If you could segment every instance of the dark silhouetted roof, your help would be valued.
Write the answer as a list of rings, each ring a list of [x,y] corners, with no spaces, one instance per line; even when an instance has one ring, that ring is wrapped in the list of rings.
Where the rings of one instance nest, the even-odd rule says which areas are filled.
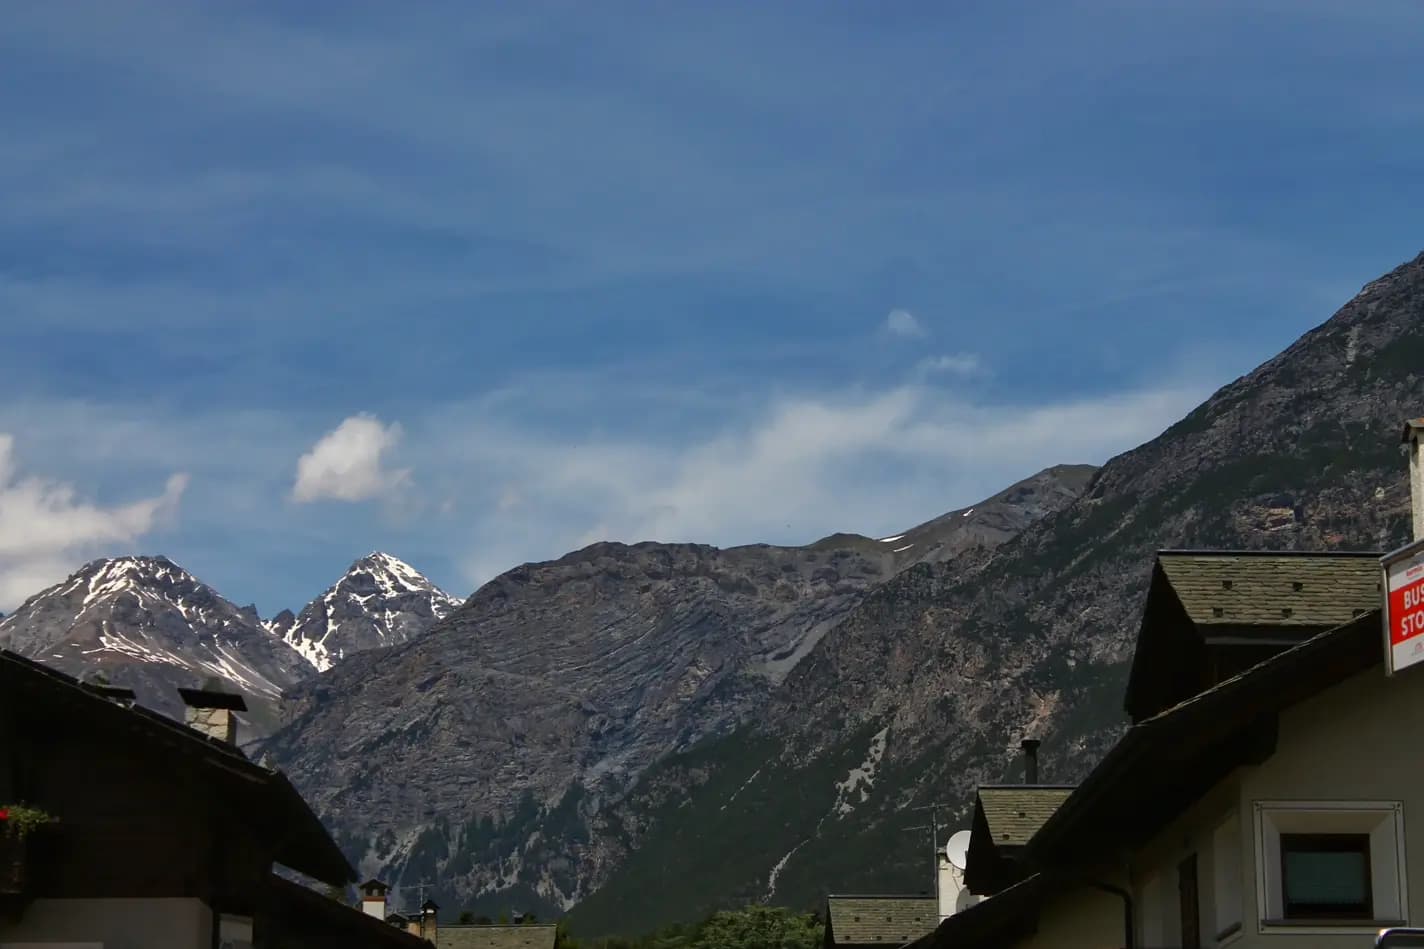
[[[204,769],[208,778],[219,786],[235,788],[253,805],[232,820],[243,820],[283,841],[275,859],[283,865],[329,884],[354,883],[355,872],[310,807],[282,773],[253,764],[238,748],[140,706],[126,707],[94,693],[70,676],[9,651],[0,651],[0,703],[11,703],[19,713],[39,715],[51,724],[65,715],[81,717],[86,726],[134,744],[160,757],[180,756]]]

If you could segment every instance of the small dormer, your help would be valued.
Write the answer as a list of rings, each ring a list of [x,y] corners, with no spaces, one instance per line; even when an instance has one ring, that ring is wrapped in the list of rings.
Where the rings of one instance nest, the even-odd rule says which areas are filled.
[[[1379,553],[1366,552],[1161,551],[1154,566],[1124,703],[1134,724],[1182,702],[1319,633],[1346,623],[1379,607]]]
[[[1021,864],[1019,859],[1025,847],[1036,832],[1073,792],[1073,785],[983,785],[977,791],[965,872],[965,886],[976,896],[991,896],[1029,876],[1029,870]]]

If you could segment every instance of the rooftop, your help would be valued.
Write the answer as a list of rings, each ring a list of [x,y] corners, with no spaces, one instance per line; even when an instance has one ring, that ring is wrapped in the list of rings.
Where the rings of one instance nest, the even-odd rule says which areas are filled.
[[[995,846],[1023,846],[1072,793],[1074,786],[1055,786],[1033,785],[1029,786],[980,786],[978,796]]]
[[[1249,552],[1163,551],[1158,554],[1159,565],[1192,622],[1200,626],[1222,625],[1328,627],[1345,623],[1378,605],[1380,577],[1379,553]]]
[[[556,924],[521,924],[509,924],[441,925],[437,931],[438,949],[554,949],[557,930]]]
[[[930,896],[883,895],[831,895],[827,901],[831,932],[836,945],[902,945],[931,931],[939,922],[937,898]]]

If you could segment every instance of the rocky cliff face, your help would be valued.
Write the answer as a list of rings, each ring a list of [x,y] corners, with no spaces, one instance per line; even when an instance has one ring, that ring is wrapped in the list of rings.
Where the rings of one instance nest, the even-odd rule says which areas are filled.
[[[1077,780],[1097,761],[1122,728],[1121,696],[1154,550],[1175,547],[1274,549],[1391,549],[1408,539],[1408,489],[1399,441],[1402,420],[1424,409],[1424,260],[1423,256],[1368,285],[1327,322],[1255,371],[1225,387],[1158,438],[1105,464],[1079,498],[985,555],[917,566],[895,576],[862,600],[794,670],[750,729],[660,763],[619,806],[594,818],[592,836],[627,846],[605,886],[573,911],[574,924],[589,932],[621,929],[635,906],[659,908],[649,926],[743,897],[809,904],[827,889],[884,891],[928,886],[928,844],[905,829],[924,820],[913,808],[943,801],[942,820],[962,820],[974,783],[1017,778],[1017,740],[1027,730],[1043,736],[1044,779]]]
[[[264,746],[338,831],[365,873],[381,873],[393,881],[438,875],[452,905],[479,906],[480,896],[560,909],[580,897],[601,874],[606,847],[585,834],[590,816],[610,806],[655,761],[670,752],[724,737],[766,705],[770,696],[827,632],[856,608],[869,591],[917,560],[940,561],[957,551],[1000,542],[1077,496],[1094,469],[1069,465],[1040,474],[982,503],[887,539],[838,534],[803,548],[756,546],[725,549],[686,544],[597,544],[556,561],[520,567],[487,584],[445,621],[414,643],[357,656],[290,692],[289,725]]]

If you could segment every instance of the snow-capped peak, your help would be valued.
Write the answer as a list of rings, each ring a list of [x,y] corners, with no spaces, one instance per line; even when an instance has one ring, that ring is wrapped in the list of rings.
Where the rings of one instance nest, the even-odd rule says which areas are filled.
[[[31,597],[0,624],[0,645],[75,673],[100,665],[129,680],[150,687],[160,703],[177,700],[166,694],[172,685],[186,685],[211,675],[221,676],[249,695],[276,698],[303,667],[291,650],[261,634],[254,610],[238,608],[174,562],[163,556],[127,556],[91,561],[59,583]]]
[[[285,641],[318,670],[325,670],[342,657],[362,650],[401,643],[420,635],[459,606],[459,600],[447,594],[409,564],[389,554],[377,550],[354,562],[336,583],[304,608],[294,621],[280,615],[264,625],[271,633]]]

